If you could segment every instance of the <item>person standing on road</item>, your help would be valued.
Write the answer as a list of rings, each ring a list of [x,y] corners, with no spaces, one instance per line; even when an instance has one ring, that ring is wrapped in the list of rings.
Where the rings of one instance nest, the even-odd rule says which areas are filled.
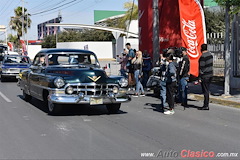
[[[140,80],[141,80],[142,74],[142,66],[143,62],[142,53],[141,51],[137,51],[136,54],[136,58],[135,56],[132,60],[132,63],[134,67],[133,66],[134,70],[134,75],[136,83],[136,91],[134,97],[138,97],[139,95],[141,96],[145,96],[143,87]],[[141,89],[141,93],[140,95],[140,91]]]
[[[168,63],[166,59],[167,58],[162,55],[164,54],[160,54],[159,65],[160,63],[160,92],[161,106],[163,109],[167,107],[166,98],[166,73],[168,65]]]
[[[147,52],[146,49],[143,54],[143,69],[142,67],[143,73],[143,77],[142,84],[144,88],[146,88],[147,80],[148,82],[150,72],[152,68],[152,63],[151,58]]]
[[[123,52],[122,55],[122,57],[120,57],[120,62],[119,62],[121,65],[121,69],[120,70],[121,76],[125,77],[126,79],[127,77],[126,71],[127,71],[126,65],[128,61],[128,60],[127,56],[125,52]]]
[[[202,89],[204,96],[204,103],[203,107],[197,109],[202,110],[209,110],[209,90],[210,84],[212,80],[213,74],[213,57],[209,51],[207,49],[207,44],[202,44],[201,47],[202,56],[200,57],[199,62],[199,81],[201,84]]]
[[[164,114],[168,115],[172,115],[176,112],[174,112],[174,107],[175,95],[177,83],[177,65],[174,61],[173,63],[174,58],[173,55],[169,55],[171,56],[167,57],[167,60],[169,63],[166,74],[167,81],[166,82],[167,95],[167,99],[169,107],[169,110],[165,110],[164,113]]]
[[[132,64],[132,60],[135,56],[134,50],[131,48],[131,44],[130,43],[126,43],[126,47],[128,50],[128,52],[127,57],[128,61],[126,65],[128,73],[128,85],[130,91],[132,89],[135,84],[134,73],[134,69]]]
[[[187,54],[187,49],[183,47],[181,47],[181,49],[183,56],[182,61],[179,62],[179,70],[178,74],[179,78],[179,99],[182,105],[182,106],[187,107],[187,93],[189,77],[190,63],[189,58]]]

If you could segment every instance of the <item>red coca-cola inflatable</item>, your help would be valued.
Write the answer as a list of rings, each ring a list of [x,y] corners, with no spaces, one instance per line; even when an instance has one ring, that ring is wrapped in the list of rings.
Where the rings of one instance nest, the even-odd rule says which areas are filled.
[[[189,53],[190,60],[191,66],[190,70],[192,75],[197,76],[198,74],[198,60],[201,55],[200,46],[202,43],[206,43],[205,26],[205,20],[202,8],[199,0],[170,0],[172,1],[164,0],[158,0],[159,18],[159,36],[160,54],[163,49],[170,47],[180,47],[182,46],[187,48]],[[139,14],[139,49],[143,51],[147,50],[153,58],[153,0],[138,0]],[[203,0],[200,1],[203,3]]]

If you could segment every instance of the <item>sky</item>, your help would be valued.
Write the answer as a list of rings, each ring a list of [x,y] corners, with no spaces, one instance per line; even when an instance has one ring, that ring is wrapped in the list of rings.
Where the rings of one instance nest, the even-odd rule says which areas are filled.
[[[32,21],[31,27],[28,31],[27,37],[29,40],[33,40],[37,39],[37,26],[38,24],[52,19],[57,17],[60,10],[63,20],[61,23],[85,24],[94,24],[94,10],[111,10],[124,11],[124,3],[133,0],[24,0],[24,6],[32,16],[30,17]],[[1,0],[0,11],[0,25],[4,25],[8,27],[8,34],[16,34],[15,32],[10,30],[9,25],[10,17],[14,15],[14,9],[18,7],[23,5],[22,0]],[[0,39],[3,40],[5,39],[5,35],[1,31],[0,35]]]

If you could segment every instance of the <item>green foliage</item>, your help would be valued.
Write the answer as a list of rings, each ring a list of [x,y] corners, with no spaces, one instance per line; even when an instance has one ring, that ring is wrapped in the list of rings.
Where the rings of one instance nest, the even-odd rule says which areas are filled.
[[[225,13],[223,9],[217,10],[213,10],[205,9],[204,12],[205,16],[206,28],[206,32],[209,33],[217,33],[224,32],[225,28],[224,20],[225,14]]]
[[[59,33],[57,36],[58,40],[58,42],[70,42],[87,41],[112,41],[114,38],[111,32],[104,31],[91,29],[86,29],[81,32],[77,32],[73,31]],[[43,48],[56,48],[56,35],[50,35],[46,37],[45,37],[42,44]]]
[[[13,30],[17,32],[18,40],[23,35],[22,30],[22,16],[24,19],[24,30],[25,34],[27,32],[27,28],[30,28],[31,24],[30,14],[25,14],[23,15],[22,11],[22,7],[16,7],[18,8],[14,9],[15,16],[13,18],[12,16],[9,24]],[[28,12],[27,11],[26,7],[25,9],[24,7],[24,13]]]
[[[133,3],[131,2],[127,2],[124,4],[124,8],[128,10],[127,11],[125,15],[125,16],[120,19],[120,23],[118,25],[119,28],[124,28],[125,30],[127,26],[126,24],[130,19],[133,20],[137,20],[138,18],[138,7],[135,3],[133,7]]]
[[[45,37],[43,42],[42,45],[43,48],[56,48],[56,36],[54,35],[50,35],[46,37]]]
[[[18,37],[16,35],[8,34],[8,41],[13,43],[13,44],[15,48],[20,48],[20,45]]]
[[[230,6],[230,14],[235,14],[240,12],[240,0],[213,0],[221,6],[226,6],[224,7]]]
[[[90,29],[86,29],[88,30],[84,30],[81,34],[82,41],[112,41],[113,38],[114,40],[114,38],[111,32],[98,30]]]

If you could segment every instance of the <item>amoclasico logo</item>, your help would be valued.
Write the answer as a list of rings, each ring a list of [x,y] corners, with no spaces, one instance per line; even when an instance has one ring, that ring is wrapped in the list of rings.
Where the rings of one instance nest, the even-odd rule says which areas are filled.
[[[196,24],[195,20],[190,20],[186,21],[185,19],[182,19],[182,24],[183,34],[186,36],[187,40],[187,44],[188,52],[189,56],[193,58],[197,58],[199,57],[199,53],[197,47],[198,46],[196,30]]]

